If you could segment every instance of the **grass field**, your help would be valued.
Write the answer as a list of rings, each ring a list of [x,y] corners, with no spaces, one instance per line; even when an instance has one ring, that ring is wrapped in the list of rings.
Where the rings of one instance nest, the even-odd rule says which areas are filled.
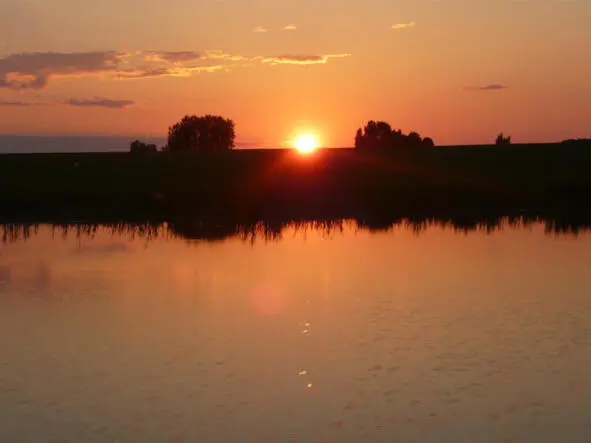
[[[585,145],[537,144],[538,145],[480,146],[394,149],[386,151],[362,152],[351,149],[323,149],[308,156],[289,150],[239,150],[213,153],[133,155],[125,153],[12,154],[0,156],[0,216],[5,218],[21,214],[37,214],[112,211],[132,215],[180,212],[197,213],[213,211],[270,215],[292,211],[346,211],[395,212],[485,210],[492,208],[546,208],[581,209],[591,201],[591,148]]]

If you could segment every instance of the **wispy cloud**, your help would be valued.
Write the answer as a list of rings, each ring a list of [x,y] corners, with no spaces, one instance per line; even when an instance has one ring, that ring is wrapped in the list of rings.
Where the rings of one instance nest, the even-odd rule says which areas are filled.
[[[44,103],[29,102],[15,101],[4,101],[0,100],[0,107],[20,107],[41,106],[46,104]]]
[[[281,29],[284,31],[293,31],[297,29],[296,25],[292,24],[290,24],[285,26]]]
[[[163,62],[176,63],[174,64],[189,62],[197,60],[202,57],[201,53],[193,51],[145,51],[139,54],[142,54],[146,60],[150,61]]]
[[[74,99],[74,98],[64,101],[64,104],[77,107],[97,107],[115,109],[122,109],[130,106],[135,104],[135,101],[131,100],[116,100],[105,98],[100,97],[96,97],[93,99]]]
[[[252,29],[252,32],[259,33],[263,33],[268,31],[268,29],[262,26],[257,26]]]
[[[304,65],[319,64],[323,64],[327,63],[330,58],[342,58],[350,56],[351,54],[346,53],[344,54],[320,55],[289,55],[267,56],[262,58],[263,63],[275,65],[282,64]]]
[[[246,56],[226,53],[220,50],[207,50],[203,57],[204,60],[213,60],[236,61],[246,61],[255,60],[257,56]]]
[[[125,79],[139,79],[169,76],[183,77],[202,72],[216,72],[226,68],[218,64],[212,64],[206,60],[213,57],[194,51],[139,51],[133,54],[113,51],[105,52],[71,53],[24,53],[10,55],[0,60],[0,88],[5,88],[16,91],[29,90],[37,90],[45,88],[52,77],[78,77],[96,75],[106,75],[112,78]],[[235,60],[227,55],[225,60]]]
[[[304,65],[309,64],[324,64],[329,59],[323,55],[279,55],[277,56],[267,56],[262,59],[263,63],[276,64],[300,64]]]
[[[402,23],[394,24],[391,26],[392,29],[399,30],[407,29],[412,28],[416,26],[416,24],[413,20],[413,22],[406,23]]]
[[[190,77],[191,75],[204,72],[209,73],[220,71],[228,69],[226,66],[220,65],[211,65],[208,64],[204,65],[173,67],[145,67],[124,69],[118,72],[117,78],[121,80],[146,79],[150,79],[168,76],[173,77]]]
[[[218,50],[209,50],[201,52],[187,50],[179,51],[159,51],[150,50],[126,53],[117,51],[66,53],[49,52],[45,53],[22,53],[12,54],[0,59],[0,88],[17,91],[45,89],[52,79],[68,77],[83,77],[92,76],[107,79],[118,79],[133,80],[166,77],[188,77],[196,74],[220,72],[239,67],[250,66],[254,62],[271,65],[298,65],[325,64],[329,59],[346,57],[351,54],[316,55],[312,54],[292,54],[272,56],[231,54]],[[18,106],[13,102],[2,106]]]
[[[79,107],[98,107],[114,109],[122,109],[135,104],[135,101],[131,100],[115,100],[102,97],[96,97],[93,99],[80,99],[72,98],[65,100],[53,99],[48,101],[38,102],[10,101],[4,101],[0,100],[0,107],[24,107],[41,106],[64,105]]]
[[[468,87],[464,88],[467,90],[476,91],[493,91],[506,89],[509,87],[504,85],[498,84],[489,84],[489,85],[473,87]]]
[[[145,67],[137,68],[131,68],[123,69],[117,72],[117,79],[145,79],[161,77],[165,76],[169,76],[171,69],[166,67],[149,67]]]
[[[118,65],[126,54],[113,51],[106,52],[64,53],[23,53],[13,54],[0,59],[0,88],[7,88],[13,90],[36,90],[44,88],[48,83],[51,77],[57,76],[66,77],[72,77],[116,72]]]

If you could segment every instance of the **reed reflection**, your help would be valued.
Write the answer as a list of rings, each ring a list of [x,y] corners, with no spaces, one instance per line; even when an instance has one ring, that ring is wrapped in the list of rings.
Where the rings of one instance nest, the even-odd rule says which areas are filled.
[[[0,224],[0,242],[5,243],[25,241],[38,233],[41,225],[51,226],[53,236],[65,238],[73,234],[76,238],[92,238],[101,230],[114,235],[147,241],[157,239],[182,239],[190,241],[218,242],[233,238],[252,243],[257,241],[278,242],[282,240],[284,232],[289,229],[303,235],[310,231],[321,232],[323,236],[329,237],[341,234],[346,227],[358,231],[366,231],[374,233],[391,231],[398,228],[411,229],[417,236],[432,227],[448,229],[461,233],[477,232],[491,234],[507,228],[530,228],[537,224],[543,224],[546,235],[576,236],[586,233],[591,229],[591,215],[583,214],[553,215],[535,214],[507,215],[467,215],[448,216],[420,216],[395,218],[373,217],[362,217],[326,219],[286,218],[274,218],[259,220],[245,220],[228,218],[198,217],[140,222],[128,221],[62,221],[50,223],[16,222]]]

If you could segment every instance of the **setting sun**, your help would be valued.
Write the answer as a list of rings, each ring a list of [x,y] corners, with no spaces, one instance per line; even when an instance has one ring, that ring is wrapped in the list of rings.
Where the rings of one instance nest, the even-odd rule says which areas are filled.
[[[294,145],[297,150],[302,153],[310,153],[314,151],[318,146],[318,142],[317,138],[313,135],[309,134],[302,134],[297,137],[294,142]]]

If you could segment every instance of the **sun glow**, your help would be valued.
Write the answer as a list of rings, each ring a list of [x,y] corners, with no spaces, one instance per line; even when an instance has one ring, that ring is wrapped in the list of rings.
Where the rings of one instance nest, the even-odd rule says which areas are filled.
[[[301,134],[295,138],[294,143],[294,147],[301,153],[307,154],[312,152],[318,148],[318,140],[314,135],[310,134]]]

